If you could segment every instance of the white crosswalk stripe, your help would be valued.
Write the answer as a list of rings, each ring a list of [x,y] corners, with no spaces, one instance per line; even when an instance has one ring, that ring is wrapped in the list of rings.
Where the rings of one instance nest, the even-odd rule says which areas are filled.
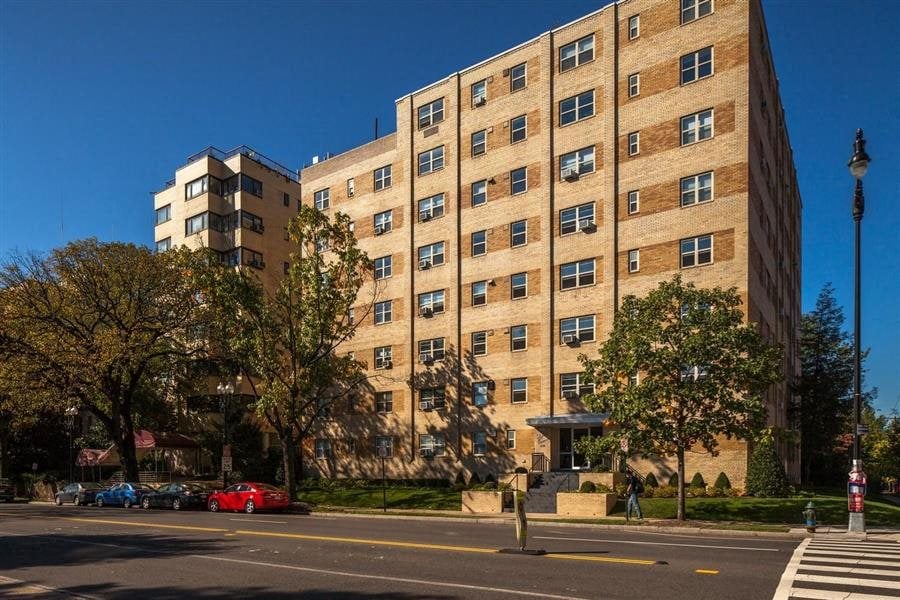
[[[900,600],[900,543],[891,541],[880,542],[833,539],[806,539],[796,549],[783,574],[773,600]]]

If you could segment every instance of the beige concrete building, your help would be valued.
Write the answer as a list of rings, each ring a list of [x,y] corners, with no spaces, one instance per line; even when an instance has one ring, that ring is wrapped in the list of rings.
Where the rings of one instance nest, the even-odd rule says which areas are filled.
[[[350,215],[361,246],[375,262],[381,301],[347,349],[369,364],[373,387],[347,415],[336,415],[315,444],[316,461],[324,473],[365,476],[379,469],[377,448],[384,448],[391,477],[454,476],[458,471],[503,474],[520,465],[533,470],[580,469],[590,465],[572,450],[573,439],[603,430],[603,415],[589,415],[580,400],[578,353],[596,353],[623,295],[644,293],[676,273],[701,286],[737,287],[747,316],[771,340],[784,345],[786,382],[769,393],[769,424],[785,428],[789,384],[799,371],[796,328],[800,318],[800,197],[762,11],[758,0],[622,0],[397,99],[397,132],[303,169],[303,202]],[[701,472],[709,483],[722,471],[742,487],[749,453],[746,442],[726,442],[718,458],[692,452],[686,473]],[[672,462],[633,458],[637,471],[668,477]],[[796,476],[797,450],[783,447],[787,466]]]

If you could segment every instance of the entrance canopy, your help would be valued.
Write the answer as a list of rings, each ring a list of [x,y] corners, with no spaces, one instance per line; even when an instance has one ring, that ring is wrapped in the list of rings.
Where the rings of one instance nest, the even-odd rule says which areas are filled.
[[[527,418],[526,423],[532,427],[565,426],[577,425],[596,426],[602,426],[609,417],[609,413],[572,413],[552,416],[542,416]]]
[[[145,430],[139,430],[134,433],[134,438],[137,458],[142,458],[148,451],[156,449],[188,449],[199,448],[199,444],[190,438],[177,433],[156,433]],[[120,464],[119,455],[114,445],[107,449],[81,449],[75,463],[79,466],[115,466]]]

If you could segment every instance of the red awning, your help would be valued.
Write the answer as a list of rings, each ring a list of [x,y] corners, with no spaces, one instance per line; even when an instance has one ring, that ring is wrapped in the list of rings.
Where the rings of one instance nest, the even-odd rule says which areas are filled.
[[[196,448],[200,445],[190,438],[181,434],[167,432],[159,433],[155,433],[145,430],[140,430],[135,432],[134,436],[135,440],[135,448],[140,449],[165,448]]]
[[[110,455],[110,450],[94,449],[81,449],[76,459],[76,465],[82,467],[87,466],[91,467],[103,465]]]

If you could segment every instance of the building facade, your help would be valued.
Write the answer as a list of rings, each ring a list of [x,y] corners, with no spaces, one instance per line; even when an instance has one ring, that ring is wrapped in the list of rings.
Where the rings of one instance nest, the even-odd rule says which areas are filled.
[[[769,425],[786,428],[790,383],[799,370],[796,327],[800,317],[800,196],[761,7],[757,0],[625,0],[610,5],[396,100],[397,132],[303,169],[303,202],[351,216],[360,245],[374,261],[379,302],[346,349],[368,364],[372,385],[349,414],[333,420],[316,442],[315,457],[324,474],[364,476],[377,470],[379,452],[391,456],[387,469],[393,476],[443,476],[461,471],[500,474],[516,469],[576,469],[590,466],[571,446],[578,437],[603,432],[603,415],[590,415],[580,401],[579,353],[593,354],[610,329],[616,308],[626,294],[642,295],[676,273],[700,286],[737,287],[747,316],[769,340],[784,345],[786,382],[768,393]],[[691,452],[686,468],[712,481],[721,470],[742,487],[749,453],[747,442],[724,440],[719,457]],[[672,473],[672,461],[632,458],[639,472]],[[784,446],[787,468],[796,476],[797,450]]]

